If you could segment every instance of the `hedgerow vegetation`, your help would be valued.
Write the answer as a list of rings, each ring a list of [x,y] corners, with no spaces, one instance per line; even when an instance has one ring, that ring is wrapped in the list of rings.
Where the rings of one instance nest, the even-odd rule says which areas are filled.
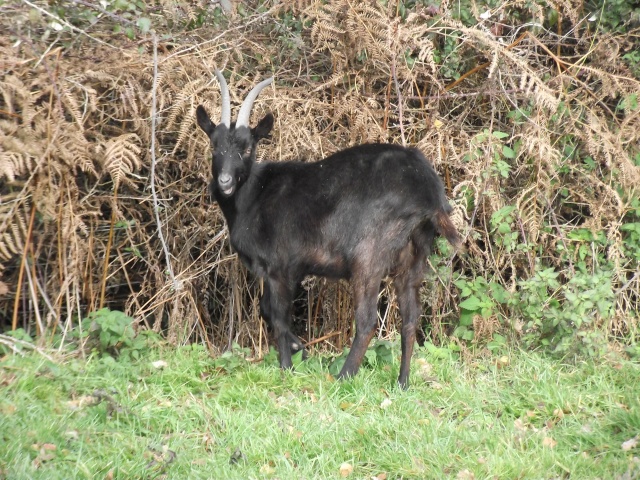
[[[640,278],[640,135],[638,27],[640,10],[627,2],[526,2],[350,1],[242,2],[32,1],[0,3],[0,273],[0,324],[15,337],[37,337],[55,347],[83,345],[82,318],[119,326],[118,311],[134,319],[128,328],[161,332],[175,345],[198,341],[217,354],[236,343],[260,355],[267,351],[267,335],[257,308],[261,285],[241,265],[228,245],[223,217],[205,195],[210,156],[208,141],[195,126],[195,107],[201,102],[218,119],[219,93],[212,70],[225,70],[235,106],[256,82],[273,75],[276,81],[257,101],[254,115],[275,112],[275,135],[258,153],[263,159],[312,161],[356,143],[382,141],[419,146],[443,177],[467,251],[456,256],[440,241],[430,261],[434,271],[424,289],[424,339],[462,353],[501,351],[510,342],[560,354],[599,355],[611,350],[637,357]],[[347,284],[308,278],[296,302],[296,328],[307,342],[339,351],[349,344],[352,314]],[[386,286],[380,300],[380,338],[393,337],[398,323],[394,291]]]

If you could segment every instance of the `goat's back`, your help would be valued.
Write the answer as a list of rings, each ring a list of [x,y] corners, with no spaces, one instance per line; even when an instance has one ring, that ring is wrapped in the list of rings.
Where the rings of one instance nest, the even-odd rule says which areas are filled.
[[[283,162],[258,164],[245,193],[251,197],[239,201],[247,206],[247,213],[234,228],[239,235],[232,234],[233,246],[242,253],[244,243],[251,237],[255,244],[246,246],[258,264],[268,269],[270,265],[286,266],[311,274],[349,278],[355,262],[372,262],[374,254],[379,260],[381,269],[389,270],[396,255],[409,241],[414,231],[420,228],[438,228],[438,215],[450,211],[441,180],[431,165],[418,150],[387,144],[365,144],[342,151],[315,163]]]

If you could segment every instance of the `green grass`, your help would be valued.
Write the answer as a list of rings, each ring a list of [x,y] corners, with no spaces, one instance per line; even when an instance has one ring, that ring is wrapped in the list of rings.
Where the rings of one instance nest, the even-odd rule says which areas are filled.
[[[626,361],[580,362],[568,365],[535,353],[511,352],[499,369],[494,358],[465,362],[452,358],[434,358],[421,349],[414,358],[410,390],[401,392],[395,385],[398,365],[363,369],[354,380],[335,383],[313,357],[303,372],[282,372],[273,365],[242,363],[228,372],[219,370],[203,349],[158,347],[147,351],[144,360],[126,363],[105,357],[59,359],[54,363],[35,353],[0,360],[0,479],[139,478],[204,479],[240,478],[317,479],[341,478],[341,473],[357,479],[385,478],[538,479],[640,478],[639,448],[625,442],[640,434],[640,366]],[[151,363],[163,359],[168,365],[160,370]]]

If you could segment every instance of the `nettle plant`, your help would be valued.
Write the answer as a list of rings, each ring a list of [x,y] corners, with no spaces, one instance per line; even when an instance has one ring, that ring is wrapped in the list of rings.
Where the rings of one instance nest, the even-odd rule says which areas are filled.
[[[143,352],[160,337],[154,331],[146,330],[137,333],[134,328],[135,320],[131,317],[120,311],[103,308],[89,314],[87,318],[82,321],[82,328],[78,328],[73,335],[85,340],[92,350],[101,355],[117,357],[123,360],[138,359],[143,356]]]
[[[460,289],[460,295],[463,300],[460,304],[460,317],[459,324],[452,333],[455,338],[469,342],[477,341],[476,334],[474,330],[474,321],[489,322],[496,318],[502,325],[504,318],[504,308],[509,300],[509,293],[499,282],[489,281],[479,276],[472,279],[460,278],[453,283]],[[496,350],[505,345],[506,341],[505,337],[498,333],[493,333],[486,345],[489,350]]]
[[[510,273],[486,278],[482,277],[482,272],[460,278],[454,283],[459,289],[461,299],[459,323],[453,331],[453,336],[470,344],[480,344],[493,350],[500,348],[505,338],[493,331],[487,343],[483,344],[479,329],[487,322],[504,326],[511,324],[528,348],[544,347],[560,354],[575,353],[590,355],[600,355],[607,347],[610,323],[614,315],[616,303],[616,282],[628,272],[637,272],[640,255],[640,224],[638,220],[640,201],[634,199],[630,201],[632,208],[620,229],[623,234],[623,267],[607,257],[613,243],[603,231],[561,225],[563,241],[556,242],[556,252],[550,252],[552,259],[538,258],[534,261],[532,254],[541,253],[539,244],[529,243],[523,237],[522,221],[523,215],[517,204],[507,204],[494,211],[489,219],[484,240],[492,245],[490,252],[496,263],[502,263],[509,256],[509,264],[517,266]],[[494,193],[504,194],[503,183],[510,178],[520,145],[503,132],[484,129],[472,139],[466,161],[473,162],[489,157],[488,167],[481,174]],[[578,165],[587,175],[597,168],[594,160],[579,149],[576,139],[568,136],[562,139],[564,157],[579,159]],[[517,269],[523,254],[527,256],[527,269]],[[570,194],[560,189],[561,196]],[[566,168],[566,161],[558,168]],[[473,232],[477,239],[482,234]],[[509,291],[504,287],[510,281]]]
[[[590,272],[579,269],[564,283],[560,282],[561,273],[552,267],[539,269],[534,276],[519,283],[519,294],[510,302],[513,309],[520,314],[525,322],[523,339],[528,346],[550,346],[555,352],[563,354],[576,350],[582,353],[593,355],[600,354],[606,345],[603,330],[597,328],[599,321],[609,319],[613,312],[615,296],[612,286],[610,271],[602,271]]]

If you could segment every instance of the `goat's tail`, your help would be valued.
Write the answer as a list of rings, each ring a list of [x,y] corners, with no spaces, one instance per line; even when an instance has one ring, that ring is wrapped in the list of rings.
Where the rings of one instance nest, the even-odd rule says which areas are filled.
[[[441,209],[436,212],[434,219],[435,226],[438,233],[446,238],[452,246],[458,249],[461,249],[462,239],[456,228],[452,222],[449,215],[445,209]]]

